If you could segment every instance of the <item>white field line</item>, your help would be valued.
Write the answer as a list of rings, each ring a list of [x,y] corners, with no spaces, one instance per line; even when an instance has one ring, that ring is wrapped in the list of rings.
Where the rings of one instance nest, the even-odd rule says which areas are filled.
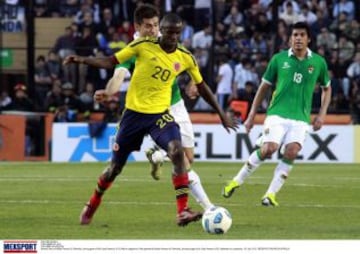
[[[38,205],[47,204],[59,205],[68,204],[83,204],[83,201],[71,201],[49,200],[35,200],[27,199],[25,200],[0,200],[0,204],[34,204]],[[110,205],[119,206],[123,205],[144,206],[174,206],[175,202],[154,202],[124,201],[107,201],[103,204]],[[297,205],[291,204],[292,205],[280,204],[282,206],[274,209],[281,209],[281,207],[286,207],[305,208],[332,208],[337,209],[335,208],[348,209],[360,209],[360,205],[333,205],[311,204],[295,204]],[[249,204],[233,203],[226,203],[226,207],[249,207]],[[253,206],[261,206],[259,203]]]

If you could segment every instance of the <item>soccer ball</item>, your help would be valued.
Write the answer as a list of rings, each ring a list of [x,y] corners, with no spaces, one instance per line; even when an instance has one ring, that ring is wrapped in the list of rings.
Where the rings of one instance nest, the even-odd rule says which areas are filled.
[[[231,215],[227,209],[223,207],[217,206],[218,207],[213,207],[205,211],[202,218],[202,226],[205,232],[212,234],[223,234],[227,232],[230,228],[232,224],[232,219]]]
[[[152,161],[155,163],[163,163],[164,160],[162,152],[158,150],[156,150],[152,155]]]

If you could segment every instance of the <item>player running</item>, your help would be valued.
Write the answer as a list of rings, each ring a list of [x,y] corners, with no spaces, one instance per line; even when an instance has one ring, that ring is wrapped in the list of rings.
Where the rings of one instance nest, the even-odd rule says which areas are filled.
[[[200,94],[218,113],[224,127],[227,131],[237,128],[237,124],[227,117],[217,103],[213,94],[201,76],[198,66],[192,54],[178,43],[182,27],[182,20],[175,14],[167,14],[160,24],[160,30],[162,35],[158,38],[143,38],[133,41],[123,49],[112,56],[103,58],[84,57],[73,55],[69,56],[65,59],[64,64],[72,63],[81,63],[100,68],[113,68],[116,64],[124,62],[132,57],[136,56],[136,66],[129,86],[125,108],[113,148],[113,153],[110,165],[101,175],[98,180],[98,186],[81,214],[81,224],[89,224],[101,201],[103,195],[123,169],[129,155],[132,151],[140,149],[144,137],[147,133],[152,137],[156,144],[166,151],[174,166],[172,180],[176,192],[177,208],[176,222],[180,226],[184,226],[191,222],[199,220],[202,213],[192,211],[188,206],[189,179],[184,163],[184,153],[182,148],[179,127],[168,110],[170,106],[171,87],[176,77],[183,71],[187,71],[197,86]],[[106,90],[97,90],[95,94],[95,100],[99,102],[104,101],[109,95]],[[135,12],[135,22],[140,23],[140,17],[142,13],[138,8]]]
[[[312,102],[313,92],[318,82],[322,88],[322,96],[321,107],[318,114],[312,121],[313,129],[315,131],[319,130],[322,126],[331,98],[331,89],[327,66],[325,59],[308,48],[310,41],[310,30],[307,24],[303,22],[298,22],[292,26],[290,40],[291,47],[288,51],[283,51],[273,56],[262,79],[261,84],[257,92],[248,117],[244,124],[247,132],[249,132],[253,126],[256,112],[267,92],[271,87],[275,87],[264,124],[262,136],[262,144],[260,148],[254,151],[238,173],[223,189],[223,196],[227,198],[231,197],[234,192],[259,166],[265,159],[270,157],[279,147],[283,143],[285,149],[282,160],[278,164],[274,172],[273,178],[265,194],[262,199],[262,205],[267,206],[277,206],[276,195],[285,182],[293,166],[294,161],[302,147],[310,127]]]

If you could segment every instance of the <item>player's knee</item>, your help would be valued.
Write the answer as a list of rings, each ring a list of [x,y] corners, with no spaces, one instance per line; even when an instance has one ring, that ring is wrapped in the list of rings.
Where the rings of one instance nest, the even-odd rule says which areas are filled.
[[[168,145],[168,155],[170,159],[174,162],[175,161],[179,161],[183,160],[183,155],[184,157],[183,150],[181,144],[181,142],[177,140],[173,140],[175,141],[171,141]]]
[[[295,160],[297,156],[299,151],[300,151],[301,147],[300,145],[296,143],[297,144],[288,144],[285,149],[284,156],[285,159],[291,160]]]
[[[278,148],[278,145],[275,143],[268,143],[264,144],[261,148],[261,154],[263,158],[270,158],[274,152],[276,152]]]

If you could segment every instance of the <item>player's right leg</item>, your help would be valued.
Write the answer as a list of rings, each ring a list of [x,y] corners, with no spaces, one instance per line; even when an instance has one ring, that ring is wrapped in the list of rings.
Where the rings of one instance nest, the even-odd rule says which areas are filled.
[[[128,157],[130,153],[134,150],[139,150],[141,145],[144,134],[143,127],[140,123],[139,125],[134,124],[137,120],[139,116],[138,114],[131,111],[125,111],[123,115],[120,123],[120,127],[116,135],[115,142],[113,146],[112,158],[110,165],[100,176],[97,182],[97,186],[94,191],[94,192],[90,199],[86,204],[81,213],[80,218],[80,224],[85,225],[89,224],[91,221],[102,200],[102,197],[105,192],[111,185],[115,179],[121,172],[123,167],[126,163]]]

